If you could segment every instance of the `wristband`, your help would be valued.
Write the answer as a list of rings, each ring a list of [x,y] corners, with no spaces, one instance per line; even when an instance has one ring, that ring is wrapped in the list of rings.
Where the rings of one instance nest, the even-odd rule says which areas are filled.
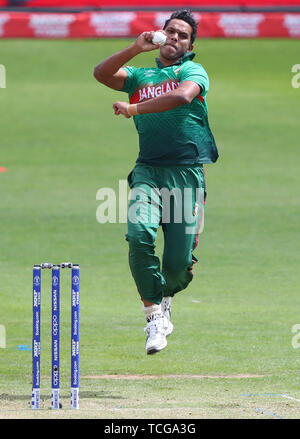
[[[139,114],[137,110],[137,104],[128,104],[127,107],[127,112],[129,115],[130,116],[134,116],[138,114]]]

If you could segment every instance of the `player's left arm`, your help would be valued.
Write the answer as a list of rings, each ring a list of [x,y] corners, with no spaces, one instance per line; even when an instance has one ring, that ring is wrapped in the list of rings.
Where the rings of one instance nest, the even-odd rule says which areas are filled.
[[[177,89],[164,94],[147,101],[136,104],[130,104],[118,101],[113,104],[113,108],[116,115],[122,114],[128,118],[136,114],[155,113],[162,112],[174,109],[174,108],[188,104],[197,96],[201,93],[201,87],[195,82],[187,80],[182,82]]]

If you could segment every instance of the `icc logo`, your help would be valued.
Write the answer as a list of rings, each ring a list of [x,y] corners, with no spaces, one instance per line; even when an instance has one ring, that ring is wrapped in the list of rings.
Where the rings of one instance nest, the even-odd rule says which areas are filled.
[[[79,283],[79,276],[75,275],[75,277],[74,275],[72,279],[73,285],[78,285]]]
[[[33,281],[34,285],[35,286],[39,286],[40,284],[40,277],[39,276],[35,276]]]
[[[53,286],[56,286],[54,287],[58,286],[58,277],[57,276],[53,276],[52,280],[53,284]]]

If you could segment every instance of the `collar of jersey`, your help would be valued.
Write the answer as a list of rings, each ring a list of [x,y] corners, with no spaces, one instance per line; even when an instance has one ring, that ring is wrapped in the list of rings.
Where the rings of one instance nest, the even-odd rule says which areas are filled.
[[[191,52],[186,52],[178,61],[170,66],[169,67],[177,65],[180,65],[189,60],[191,60],[195,57],[195,53]],[[159,58],[156,58],[156,61],[157,67],[161,69],[166,67],[162,63]]]

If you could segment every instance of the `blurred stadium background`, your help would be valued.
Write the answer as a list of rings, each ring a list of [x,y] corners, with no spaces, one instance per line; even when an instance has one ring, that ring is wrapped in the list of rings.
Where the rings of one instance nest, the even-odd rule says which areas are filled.
[[[0,38],[28,37],[33,38],[84,38],[107,37],[132,37],[137,35],[145,29],[157,29],[161,27],[170,11],[176,8],[189,6],[194,12],[200,24],[198,37],[277,37],[300,38],[300,0],[190,0],[186,3],[182,0],[154,0],[145,7],[137,0],[0,0]]]

